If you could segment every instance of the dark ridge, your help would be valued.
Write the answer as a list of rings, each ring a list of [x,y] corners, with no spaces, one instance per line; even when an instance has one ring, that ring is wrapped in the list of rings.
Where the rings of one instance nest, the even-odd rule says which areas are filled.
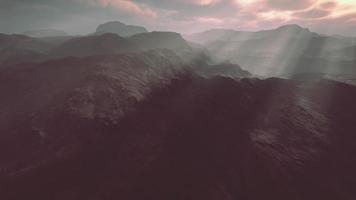
[[[124,38],[116,34],[111,33],[75,38],[66,42],[54,50],[51,54],[55,57],[64,57],[71,56],[82,57],[96,55],[115,54],[122,53],[135,52],[158,49],[166,49],[183,51],[188,50],[192,50],[189,45],[179,34],[171,32],[151,32],[149,33],[144,33],[138,34],[128,38]]]
[[[171,83],[152,91],[145,100],[135,105],[133,111],[127,114],[120,123],[106,125],[97,120],[70,118],[55,118],[51,126],[54,130],[64,125],[76,127],[73,131],[79,134],[78,142],[72,143],[72,148],[80,148],[79,154],[66,154],[55,162],[49,162],[37,168],[29,169],[12,174],[2,174],[3,195],[5,199],[21,199],[25,198],[46,199],[50,198],[65,199],[159,199],[262,199],[279,200],[292,198],[309,200],[320,199],[332,200],[337,199],[352,199],[356,195],[353,189],[356,161],[352,157],[356,151],[352,144],[356,128],[351,113],[356,112],[356,106],[350,106],[356,99],[356,88],[348,85],[326,80],[302,82],[278,79],[259,80],[245,79],[238,81],[223,77],[203,78],[186,72],[172,79]]]

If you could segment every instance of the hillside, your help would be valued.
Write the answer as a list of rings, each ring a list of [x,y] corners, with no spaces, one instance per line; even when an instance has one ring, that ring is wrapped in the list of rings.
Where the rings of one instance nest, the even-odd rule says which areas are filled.
[[[123,199],[131,200],[154,199],[195,199],[218,200],[222,199],[311,200],[351,200],[356,198],[355,149],[354,144],[356,128],[354,116],[356,109],[356,87],[351,85],[356,79],[355,62],[351,38],[322,36],[295,25],[288,25],[277,29],[254,32],[238,32],[231,30],[215,30],[203,33],[202,45],[187,42],[180,34],[172,32],[147,32],[125,37],[112,33],[77,36],[34,38],[22,35],[0,35],[0,91],[3,95],[0,100],[0,199],[11,200],[34,199],[82,200]],[[250,70],[265,76],[277,75],[288,79],[276,78],[257,79]]]
[[[7,143],[18,137],[39,137],[44,131],[48,140],[61,143],[59,137],[68,134],[74,136],[76,121],[71,127],[71,121],[77,118],[81,119],[96,120],[111,124],[119,121],[130,106],[143,99],[151,89],[169,83],[170,79],[184,69],[184,63],[175,54],[169,51],[154,51],[140,54],[131,54],[112,56],[93,57],[84,59],[69,58],[57,61],[50,61],[39,65],[27,64],[13,66],[2,71],[0,77],[0,91],[7,95],[1,98],[0,131],[2,136],[1,143],[2,152],[8,152],[2,156],[2,163],[10,151],[13,159],[21,152],[31,153],[37,149],[28,149],[24,146]],[[66,124],[61,130],[55,128],[61,125]],[[50,123],[59,123],[55,127]],[[18,122],[23,125],[18,127]]]
[[[186,72],[167,77],[166,82],[160,82],[160,87],[152,90],[140,101],[134,101],[142,95],[133,95],[132,91],[142,91],[133,76],[124,82],[113,73],[113,77],[102,76],[95,79],[88,79],[63,102],[68,107],[64,110],[52,109],[52,113],[42,112],[33,123],[42,121],[42,126],[22,135],[22,147],[37,149],[32,156],[2,169],[0,182],[5,191],[2,196],[9,199],[33,198],[40,199],[56,198],[61,199],[85,199],[89,196],[93,199],[100,199],[104,196],[114,199],[165,199],[169,198],[188,199],[279,199],[298,198],[307,200],[318,199],[351,199],[356,196],[353,189],[355,160],[349,159],[356,151],[353,145],[355,126],[351,113],[355,113],[356,109],[351,102],[356,101],[356,88],[347,85],[327,80],[301,82],[278,79],[258,80],[243,79],[239,81],[221,77],[203,78]],[[125,94],[131,96],[135,103],[125,103]],[[124,92],[119,88],[120,84],[131,89]],[[120,112],[121,105],[127,105],[127,112]],[[50,107],[57,108],[55,100]],[[112,120],[119,116],[124,117],[117,121]],[[14,144],[13,139],[6,144]],[[70,116],[63,115],[66,110]]]

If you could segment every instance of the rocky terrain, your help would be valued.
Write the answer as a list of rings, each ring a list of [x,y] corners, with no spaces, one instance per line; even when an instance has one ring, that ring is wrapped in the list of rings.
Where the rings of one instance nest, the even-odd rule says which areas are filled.
[[[213,71],[214,67],[223,75],[239,78],[251,75],[234,64],[225,69],[220,69],[220,66],[205,64],[209,70],[198,68],[198,64],[194,62],[189,62],[176,55],[172,50],[153,50],[148,52],[114,55],[97,56],[82,58],[66,58],[61,60],[45,62],[41,64],[21,64],[8,67],[2,70],[0,76],[0,90],[8,95],[1,98],[0,131],[11,138],[16,138],[24,129],[38,136],[45,133],[46,127],[52,129],[47,121],[55,115],[66,116],[70,119],[72,115],[90,119],[104,120],[111,123],[117,123],[124,115],[126,109],[130,109],[132,105],[144,99],[151,89],[162,87],[171,82],[169,81],[177,75],[186,71],[195,71],[206,76],[214,76],[218,71]],[[12,148],[27,152],[25,148],[7,143],[7,140],[2,140],[4,152],[9,152]],[[17,123],[28,124],[17,131]]]
[[[36,38],[20,35],[0,35],[0,96],[0,199],[9,200],[35,199],[40,200],[113,200],[170,199],[185,200],[189,199],[294,200],[352,200],[356,198],[355,145],[356,121],[354,117],[356,110],[356,87],[346,83],[352,82],[355,62],[351,59],[343,60],[350,48],[344,47],[350,38],[328,38],[294,25],[289,25],[275,30],[256,32],[238,32],[230,30],[215,30],[189,39],[203,43],[206,47],[188,42],[178,33],[168,32],[147,32],[126,36],[113,32],[83,36],[75,36]],[[279,78],[258,78],[238,64],[232,59],[236,54],[238,59],[252,56],[255,63],[259,62],[258,55],[293,55],[282,50],[281,41],[291,44],[312,45],[308,48],[295,48],[298,56],[289,58],[288,70],[279,71]],[[334,63],[322,56],[316,56],[321,47],[315,44],[325,43],[336,48],[329,48],[325,55],[335,55]],[[335,71],[335,66],[348,76],[336,76],[337,73],[325,73]],[[304,56],[305,52],[316,53],[311,56]],[[113,23],[114,28],[122,24]],[[224,43],[219,49],[217,43]]]
[[[21,199],[25,198],[42,199],[169,199],[287,199],[354,199],[355,168],[356,161],[352,157],[356,150],[353,144],[355,128],[353,114],[356,110],[352,103],[356,100],[356,88],[345,84],[326,80],[294,81],[279,79],[247,79],[237,80],[221,77],[203,78],[186,70],[180,74],[173,67],[147,77],[148,82],[142,84],[133,75],[124,80],[120,73],[125,67],[117,69],[111,66],[106,69],[112,73],[97,72],[96,76],[78,80],[79,85],[65,95],[55,94],[50,102],[43,97],[30,104],[27,100],[35,98],[27,95],[26,108],[32,108],[25,123],[9,136],[2,146],[2,152],[16,152],[18,156],[2,160],[1,176],[2,196],[6,199]],[[160,87],[151,87],[156,81]],[[18,115],[25,115],[22,110]],[[17,117],[14,126],[19,122]],[[40,101],[41,105],[34,106]]]

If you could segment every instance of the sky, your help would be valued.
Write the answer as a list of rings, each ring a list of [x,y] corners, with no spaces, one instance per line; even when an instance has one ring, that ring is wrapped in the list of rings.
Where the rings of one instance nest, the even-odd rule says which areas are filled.
[[[334,34],[350,36],[356,36],[356,0],[0,0],[0,33],[21,33],[28,30],[47,29],[56,29],[63,30],[71,34],[86,34],[94,32],[98,25],[108,21],[120,21],[125,23],[144,26],[150,30],[173,31],[187,34],[202,31],[213,28],[221,28],[252,31],[275,28],[287,24],[297,24],[317,32],[327,34]]]

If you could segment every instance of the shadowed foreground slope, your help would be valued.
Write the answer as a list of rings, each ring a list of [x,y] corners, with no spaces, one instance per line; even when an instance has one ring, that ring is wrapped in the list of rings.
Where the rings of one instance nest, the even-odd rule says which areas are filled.
[[[236,80],[220,77],[203,78],[184,71],[180,73],[169,73],[162,76],[147,76],[148,80],[154,80],[166,77],[169,82],[161,82],[143,95],[143,99],[127,105],[128,109],[119,116],[112,107],[105,109],[109,105],[121,105],[127,101],[119,97],[147,86],[136,83],[135,72],[124,81],[113,73],[114,77],[105,75],[79,83],[81,89],[68,96],[69,107],[59,107],[48,114],[49,107],[38,107],[34,120],[27,126],[21,125],[19,129],[9,129],[8,133],[16,132],[18,136],[7,141],[8,146],[20,144],[10,142],[21,140],[16,163],[10,157],[0,171],[1,195],[3,199],[57,199],[61,200],[88,199],[209,199],[213,200],[224,199],[311,199],[354,199],[356,195],[354,191],[356,160],[352,158],[356,151],[354,144],[356,126],[354,118],[356,94],[356,88],[348,85],[326,80],[308,81],[301,82],[278,79],[257,80],[249,79]],[[19,94],[19,98],[26,97],[26,101],[35,100],[36,96]],[[59,105],[54,98],[48,106],[55,107]],[[123,93],[115,87],[122,86],[129,90]],[[26,146],[31,153],[21,151]],[[44,81],[39,77],[33,76],[38,81]],[[34,124],[39,127],[30,129]],[[68,85],[74,88],[78,85]]]

